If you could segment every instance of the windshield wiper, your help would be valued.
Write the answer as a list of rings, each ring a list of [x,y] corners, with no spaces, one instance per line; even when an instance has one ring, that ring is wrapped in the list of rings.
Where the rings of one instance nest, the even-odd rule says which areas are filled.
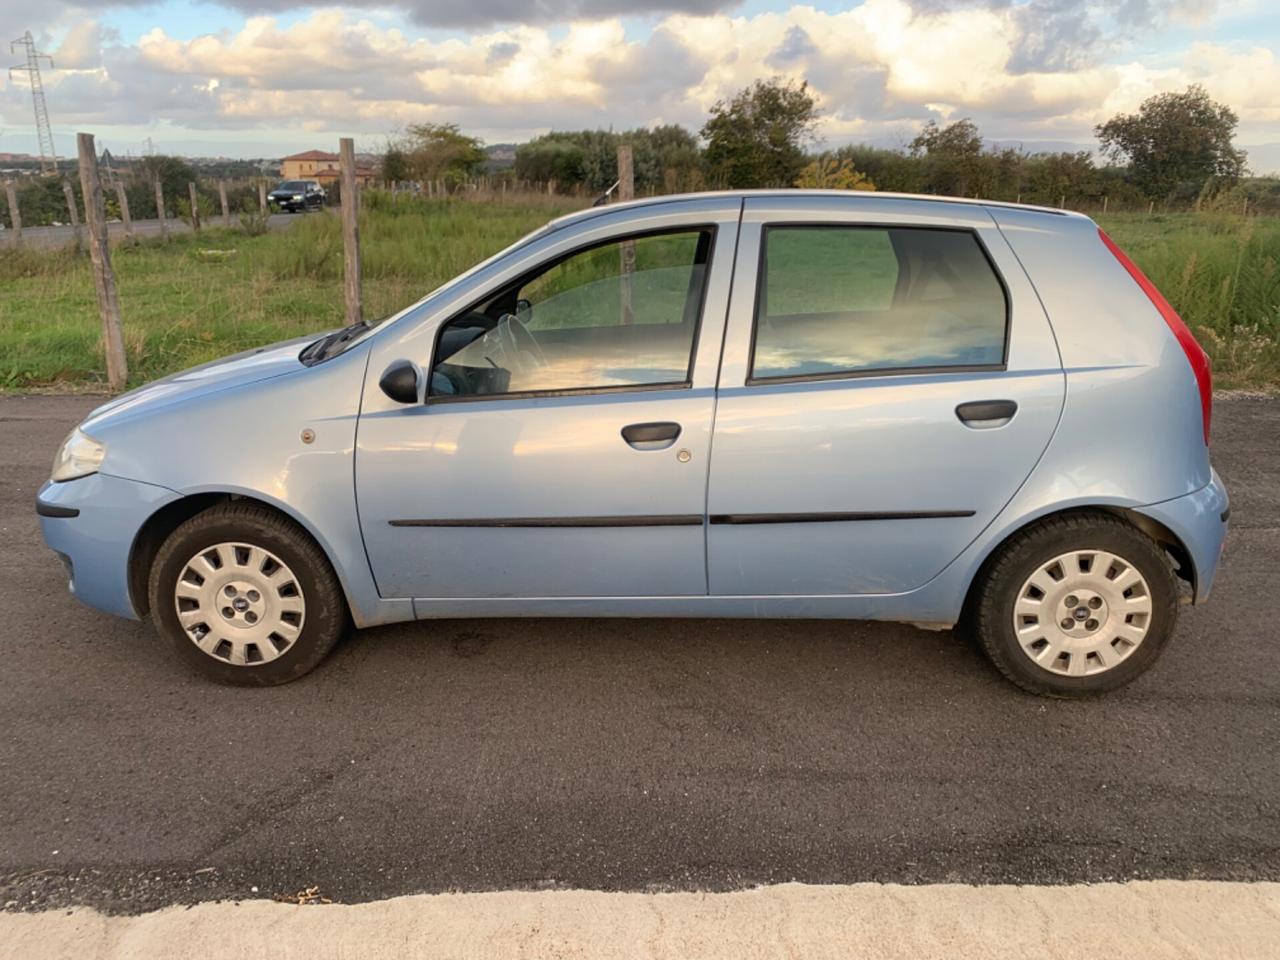
[[[298,357],[302,362],[309,365],[320,362],[328,357],[333,348],[352,339],[370,328],[369,324],[362,320],[325,336],[306,347]]]

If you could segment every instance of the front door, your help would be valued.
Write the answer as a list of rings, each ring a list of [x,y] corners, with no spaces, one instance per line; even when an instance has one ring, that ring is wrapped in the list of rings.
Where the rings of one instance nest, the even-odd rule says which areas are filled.
[[[990,216],[979,206],[951,202],[751,198],[745,204],[716,421],[708,501],[708,562],[712,595],[833,595],[902,593],[920,587],[956,558],[1012,497],[1048,445],[1064,401],[1064,376],[1048,321],[1029,282]]]
[[[433,325],[427,402],[405,408],[386,402],[375,382],[399,348],[393,341],[373,352],[359,429],[355,471],[360,520],[379,593],[388,598],[623,597],[706,593],[704,512],[715,382],[740,207],[722,202],[712,211],[695,206],[669,224],[624,234],[552,237],[544,259],[485,291],[472,303]]]

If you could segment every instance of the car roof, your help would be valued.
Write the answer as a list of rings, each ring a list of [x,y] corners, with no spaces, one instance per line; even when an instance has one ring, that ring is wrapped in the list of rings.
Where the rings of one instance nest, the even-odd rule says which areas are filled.
[[[854,195],[860,200],[880,201],[917,201],[1003,208],[1067,218],[1079,218],[1085,215],[1056,208],[1008,202],[947,196],[873,191],[860,191],[788,188],[711,191],[665,195],[609,204],[574,212],[551,221],[549,226],[554,230],[620,210],[648,207],[658,207],[683,201],[702,199],[747,199],[756,198],[793,199],[799,197],[823,197],[847,199]]]

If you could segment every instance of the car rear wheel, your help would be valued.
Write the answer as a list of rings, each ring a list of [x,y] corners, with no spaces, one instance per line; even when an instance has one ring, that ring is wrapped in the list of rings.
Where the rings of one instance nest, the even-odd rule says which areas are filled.
[[[152,567],[149,586],[152,615],[157,629],[184,659],[212,681],[238,685],[273,685],[288,682],[310,671],[325,657],[347,628],[348,616],[342,591],[321,549],[289,519],[257,505],[229,503],[211,508],[179,526],[162,545]]]
[[[1159,545],[1137,528],[1110,514],[1092,513],[1047,519],[1020,533],[1002,548],[979,585],[973,612],[975,634],[993,663],[1011,682],[1035,694],[1063,697],[1086,696],[1114,690],[1130,682],[1152,666],[1173,633],[1178,605],[1177,583],[1169,560]]]

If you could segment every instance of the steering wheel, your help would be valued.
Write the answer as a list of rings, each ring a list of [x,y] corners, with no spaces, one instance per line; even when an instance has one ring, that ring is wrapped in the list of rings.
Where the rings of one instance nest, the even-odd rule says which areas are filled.
[[[544,368],[549,365],[545,354],[532,333],[515,314],[506,313],[501,316],[497,327],[505,354],[509,352],[524,370]]]

